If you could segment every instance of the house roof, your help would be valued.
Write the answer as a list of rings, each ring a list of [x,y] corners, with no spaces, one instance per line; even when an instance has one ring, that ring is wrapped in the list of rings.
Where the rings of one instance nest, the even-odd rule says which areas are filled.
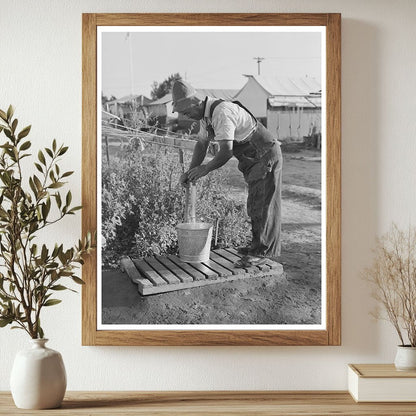
[[[158,105],[162,105],[172,101],[172,95],[173,94],[169,93],[164,96],[154,101],[147,104],[149,106]]]
[[[321,96],[293,96],[289,95],[289,96],[280,95],[278,96],[273,96],[268,98],[268,106],[273,107],[290,107],[311,108],[321,108]]]
[[[152,102],[150,99],[143,95],[133,94],[134,95],[130,94],[131,95],[128,95],[112,101],[108,103],[116,103],[123,104],[128,103],[132,101],[140,101],[142,97],[143,99],[143,104],[146,105],[147,105]]]
[[[202,97],[209,96],[214,98],[228,100],[232,100],[239,91],[240,90],[228,89],[196,89],[198,96],[202,98]],[[146,105],[149,106],[158,105],[162,105],[172,101],[172,95],[173,94],[169,93],[164,96]]]
[[[269,96],[275,96],[279,95],[286,96],[301,96],[320,93],[321,89],[321,85],[320,81],[312,77],[295,78],[289,77],[272,77],[249,75],[245,75],[249,78],[247,82],[253,81],[256,82],[267,92]],[[245,88],[243,87],[240,92]]]

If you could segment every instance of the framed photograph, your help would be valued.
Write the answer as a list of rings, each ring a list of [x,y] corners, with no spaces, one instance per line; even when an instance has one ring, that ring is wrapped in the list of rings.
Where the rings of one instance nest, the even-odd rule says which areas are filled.
[[[341,345],[340,311],[341,233],[340,151],[341,147],[340,53],[341,14],[223,14],[83,14],[82,66],[83,98],[82,133],[83,137],[82,232],[97,230],[97,250],[83,265],[82,322],[82,345]]]

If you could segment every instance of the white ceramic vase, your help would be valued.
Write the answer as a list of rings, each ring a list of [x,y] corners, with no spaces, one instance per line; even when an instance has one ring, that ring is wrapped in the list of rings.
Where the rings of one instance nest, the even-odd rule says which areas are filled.
[[[66,373],[63,361],[60,353],[46,347],[47,339],[31,339],[31,349],[18,352],[13,365],[10,382],[11,391],[16,407],[24,409],[45,409],[56,408],[61,405],[66,389]]]
[[[397,370],[402,371],[416,371],[416,347],[406,346],[398,346],[396,355],[394,363]]]

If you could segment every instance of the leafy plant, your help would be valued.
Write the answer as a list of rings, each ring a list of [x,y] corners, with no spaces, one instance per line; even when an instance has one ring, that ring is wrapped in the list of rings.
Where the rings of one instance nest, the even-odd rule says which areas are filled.
[[[374,314],[376,318],[388,320],[394,327],[403,347],[408,340],[411,346],[416,347],[416,228],[411,227],[406,231],[400,230],[394,223],[389,231],[377,240],[373,265],[363,271],[363,277],[373,285],[374,289],[373,297],[382,305],[385,314],[378,312]]]
[[[0,130],[6,137],[6,141],[1,145],[0,162],[0,327],[15,324],[12,328],[24,329],[32,338],[44,338],[40,317],[43,307],[54,306],[62,301],[52,297],[54,293],[65,290],[73,290],[60,283],[63,278],[68,278],[79,284],[83,284],[82,279],[76,275],[77,265],[82,265],[84,256],[92,250],[92,241],[90,233],[74,247],[65,250],[62,244],[57,244],[51,249],[45,244],[38,243],[38,233],[61,220],[68,215],[73,215],[82,207],[71,206],[72,195],[69,190],[65,195],[59,191],[65,184],[65,179],[71,175],[73,171],[61,172],[58,162],[69,148],[59,144],[54,139],[51,147],[39,151],[34,166],[38,172],[28,177],[28,183],[24,182],[21,160],[31,155],[27,153],[32,143],[26,139],[32,126],[27,126],[17,133],[18,119],[13,117],[14,111],[11,105],[6,112],[0,109]]]
[[[132,255],[140,257],[155,255],[176,254],[178,250],[176,224],[183,222],[185,193],[184,189],[179,183],[179,178],[182,172],[177,153],[155,145],[144,150],[129,148],[119,155],[119,159],[109,167],[103,162],[102,171],[102,234],[106,243],[102,256],[104,267],[117,267],[121,255]],[[211,173],[197,182],[197,200],[196,209],[197,219],[215,224],[219,218],[219,229],[217,242],[219,246],[245,245],[250,237],[250,228],[244,205],[231,199],[222,172],[218,170]]]

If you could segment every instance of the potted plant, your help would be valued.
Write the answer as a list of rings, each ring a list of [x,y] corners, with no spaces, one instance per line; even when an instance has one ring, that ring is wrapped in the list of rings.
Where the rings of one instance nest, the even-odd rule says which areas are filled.
[[[83,264],[83,257],[92,250],[92,243],[90,234],[69,249],[64,249],[63,244],[55,244],[52,248],[40,241],[39,232],[54,225],[68,215],[73,215],[82,207],[71,206],[72,198],[71,192],[61,192],[66,180],[73,172],[69,171],[64,172],[59,168],[58,161],[69,149],[53,140],[51,147],[39,151],[34,166],[36,173],[23,177],[22,160],[30,156],[31,142],[26,139],[32,127],[28,126],[18,132],[18,119],[13,117],[14,110],[11,105],[7,111],[0,110],[0,135],[5,138],[0,147],[0,327],[9,326],[23,330],[31,337],[32,349],[17,354],[11,374],[11,387],[14,400],[17,406],[23,408],[51,408],[60,406],[66,387],[66,377],[61,355],[45,346],[44,330],[41,323],[41,313],[44,308],[54,306],[62,301],[54,296],[62,290],[73,290],[63,284],[63,279],[69,279],[78,284],[84,283],[76,274],[77,268]]]
[[[395,365],[398,370],[416,370],[416,228],[410,227],[405,231],[400,229],[394,223],[389,231],[378,239],[374,252],[375,256],[372,266],[364,270],[364,276],[374,287],[373,297],[381,304],[382,310],[375,313],[376,318],[388,320],[394,327],[400,340],[395,360]]]

